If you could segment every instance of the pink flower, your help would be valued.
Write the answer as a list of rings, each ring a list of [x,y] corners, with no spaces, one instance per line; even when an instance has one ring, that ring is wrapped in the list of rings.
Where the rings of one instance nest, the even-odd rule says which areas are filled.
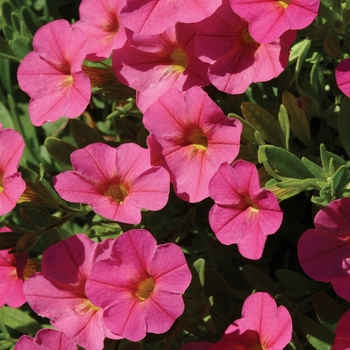
[[[41,27],[34,36],[33,43],[34,51],[25,56],[18,69],[17,76],[20,88],[28,94],[31,98],[29,105],[29,114],[32,122],[35,126],[39,126],[47,122],[53,122],[63,116],[70,118],[74,118],[80,115],[85,109],[90,101],[91,91],[89,78],[82,71],[82,63],[86,56],[88,48],[87,39],[84,33],[78,28],[73,27],[65,20],[56,20]]]
[[[79,7],[80,20],[74,23],[73,27],[78,27],[86,34],[89,46],[87,59],[92,60],[99,60],[108,58],[114,49],[122,47],[126,40],[125,29],[119,19],[121,8],[125,5],[125,0],[83,0]]]
[[[24,150],[24,142],[22,136],[17,131],[10,129],[2,129],[2,125],[0,123],[0,216],[9,213],[16,205],[19,198],[26,188],[26,184],[18,171],[19,162]]]
[[[28,253],[13,254],[9,254],[10,249],[7,250],[0,250],[0,308],[6,303],[9,307],[16,308],[22,306],[26,302],[26,298],[23,291],[23,285],[24,279],[23,274],[28,258]],[[11,230],[6,227],[2,227],[4,228],[0,228],[0,236],[2,232],[11,232]]]
[[[41,330],[37,332],[36,336],[33,338],[29,336],[25,335],[20,338],[14,348],[14,350],[46,350],[50,349],[61,350],[76,350],[77,348],[74,341],[65,334],[56,330],[46,328]]]
[[[267,293],[262,292],[258,292],[249,296],[245,301],[242,308],[242,318],[235,321],[228,327],[220,341],[211,346],[209,350],[217,350],[234,349],[238,350],[249,349],[280,350],[285,348],[292,338],[292,319],[287,309],[283,306],[277,307],[276,303],[272,296]]]
[[[181,92],[174,88],[166,93],[145,112],[143,120],[145,126],[151,133],[147,140],[151,153],[151,165],[161,165],[168,170],[176,193],[181,199],[191,202],[198,202],[209,196],[208,186],[210,180],[221,164],[226,161],[232,162],[238,153],[242,126],[238,120],[227,118],[220,109],[201,88],[195,87],[185,92]]]
[[[346,96],[350,97],[350,58],[347,58],[340,62],[337,66],[335,72],[336,81],[339,88]]]
[[[43,254],[42,263],[42,272],[33,275],[24,283],[24,290],[28,303],[37,314],[51,319],[51,324],[71,338],[78,344],[86,349],[93,350],[102,350],[105,336],[116,339],[120,339],[105,328],[102,317],[103,310],[91,303],[87,298],[85,292],[85,283],[93,265],[101,259],[107,259],[110,255],[111,240],[106,240],[98,244],[89,239],[83,234],[77,234],[48,248]]]
[[[237,243],[239,251],[244,257],[255,260],[261,258],[267,237],[277,231],[282,223],[283,215],[276,198],[272,192],[265,189],[260,188],[258,172],[254,164],[241,160],[234,162],[230,167],[228,163],[222,164],[210,182],[209,187],[209,192],[210,196],[215,202],[209,213],[209,223],[219,241],[226,245]]]
[[[138,35],[134,34],[130,35],[129,42],[122,48],[114,51],[112,58],[113,62],[113,69],[118,79],[123,83],[137,90],[138,91],[137,102],[138,106],[143,112],[164,93],[174,86],[183,92],[194,86],[202,86],[209,85],[209,80],[207,74],[208,64],[199,60],[194,51],[195,24],[183,24],[179,23],[167,29],[164,33],[157,35]]]
[[[350,310],[348,310],[340,319],[337,325],[335,332],[336,336],[335,335],[334,343],[332,347],[332,350],[349,350],[350,348],[350,334],[349,330],[350,318]]]
[[[315,229],[310,229],[303,233],[298,243],[298,253],[299,261],[306,274],[317,281],[330,282],[335,292],[344,299],[350,301],[350,209],[350,198],[343,198],[334,201],[317,213],[314,220],[315,225]]]
[[[67,171],[60,174],[55,178],[54,187],[63,199],[73,202],[89,204],[96,213],[109,219],[126,223],[137,224],[141,222],[141,208],[152,210],[160,210],[167,203],[169,191],[169,175],[163,168],[150,166],[150,151],[132,143],[122,144],[117,149],[102,143],[95,143],[73,152],[71,156],[74,171]]]
[[[250,34],[254,40],[260,43],[268,43],[276,40],[289,29],[295,30],[305,28],[314,20],[318,13],[318,9],[320,4],[320,0],[284,0],[280,1],[272,0],[230,0],[231,7],[237,14],[249,22],[249,30]]]
[[[202,0],[199,2],[196,0],[178,0],[169,2],[168,0],[126,0],[126,6],[122,9],[121,16],[122,23],[128,28],[137,33],[146,34],[159,34],[171,26],[178,22],[187,23],[195,23],[211,15],[221,4],[222,0]]]
[[[104,321],[110,331],[132,341],[138,341],[144,338],[147,332],[159,334],[166,332],[184,311],[184,303],[182,297],[191,280],[191,274],[182,251],[176,244],[170,243],[157,246],[154,238],[147,230],[130,230],[118,237],[112,247],[111,259],[101,261],[94,266],[89,276],[86,287],[87,296],[94,303],[104,309]]]
[[[204,61],[210,63],[210,66],[208,74],[210,82],[220,90],[232,94],[237,94],[244,93],[250,84],[254,82],[264,82],[276,77],[284,70],[288,63],[290,46],[296,38],[296,33],[292,31],[288,31],[280,38],[267,44],[260,44],[253,40],[248,31],[248,23],[232,11],[228,0],[224,0],[222,6],[210,17],[197,24],[197,31],[195,47],[198,57]]]

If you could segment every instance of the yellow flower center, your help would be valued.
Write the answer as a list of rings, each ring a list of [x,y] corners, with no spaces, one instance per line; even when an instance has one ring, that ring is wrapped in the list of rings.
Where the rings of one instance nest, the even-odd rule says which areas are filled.
[[[3,177],[3,174],[0,174],[0,195],[3,191],[4,189],[3,185],[4,187],[3,183],[3,179],[2,181]]]
[[[104,193],[105,197],[106,196],[112,197],[117,203],[122,204],[124,200],[127,196],[128,195],[128,191],[127,187],[122,184],[111,184]]]
[[[180,48],[176,48],[170,56],[173,61],[172,66],[173,70],[178,72],[181,73],[187,68],[188,64],[188,63],[185,51],[184,50]]]
[[[290,3],[291,0],[281,0],[283,1],[278,1],[278,2],[283,8],[287,8]]]
[[[143,301],[149,298],[153,292],[155,285],[155,281],[153,280],[154,279],[150,277],[146,279],[139,284],[137,292],[135,293],[136,295],[140,300],[141,301]]]
[[[198,150],[205,151],[208,147],[208,140],[201,129],[194,129],[190,135],[187,139],[193,146],[196,150]]]

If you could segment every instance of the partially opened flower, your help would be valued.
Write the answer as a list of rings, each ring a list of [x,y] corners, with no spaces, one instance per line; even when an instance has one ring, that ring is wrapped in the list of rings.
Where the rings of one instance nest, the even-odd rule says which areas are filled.
[[[250,34],[254,40],[260,43],[268,43],[278,39],[284,33],[288,30],[296,30],[305,28],[314,20],[318,13],[318,9],[320,4],[320,0],[284,0],[280,1],[272,0],[230,0],[231,7],[237,14],[249,22],[249,30]]]
[[[342,60],[337,66],[335,72],[336,81],[339,88],[346,96],[350,97],[350,58],[349,58]]]
[[[126,40],[125,30],[119,18],[121,9],[127,0],[82,0],[79,7],[79,12],[80,20],[74,23],[73,27],[78,27],[86,34],[88,41],[88,52],[87,59],[92,60],[100,60],[108,58],[114,49],[122,47]]]
[[[199,2],[196,0],[178,0],[169,2],[168,0],[126,0],[126,6],[122,9],[121,18],[123,24],[134,32],[144,34],[159,34],[171,26],[178,22],[187,23],[195,23],[211,15],[221,4],[222,0],[202,0]]]
[[[110,331],[132,341],[138,341],[144,338],[147,332],[159,334],[167,332],[175,321],[184,311],[184,303],[182,297],[191,280],[191,274],[182,251],[176,244],[170,243],[157,246],[155,238],[146,230],[130,230],[118,237],[113,245],[111,259],[100,261],[93,268],[88,278],[86,289],[86,294],[91,301],[104,309],[104,321]]]
[[[2,125],[0,123],[0,216],[8,213],[15,207],[18,200],[26,187],[25,181],[22,179],[21,175],[18,171],[19,162],[24,150],[25,145],[22,136],[17,131],[10,129],[2,129]]]
[[[222,163],[226,161],[232,162],[239,152],[240,138],[242,127],[238,120],[227,118],[220,109],[201,88],[195,87],[185,92],[181,92],[175,88],[170,90],[149,107],[144,115],[143,122],[145,126],[151,133],[147,140],[151,153],[151,165],[160,165],[168,170],[176,193],[181,199],[191,202],[198,202],[209,196],[208,184],[211,178]]]
[[[335,336],[336,334],[332,348],[332,350],[349,350],[350,348],[350,334],[349,330],[350,318],[350,310],[349,310],[343,314],[338,323],[335,332]]]
[[[63,199],[73,202],[89,204],[96,213],[109,219],[122,222],[136,224],[141,221],[141,208],[152,210],[160,210],[167,203],[169,191],[169,175],[166,170],[160,167],[152,167],[150,163],[150,151],[132,143],[123,144],[115,148],[99,142],[73,152],[71,156],[74,171],[67,171],[60,174],[54,179],[54,187]]]
[[[219,241],[226,245],[236,243],[240,252],[244,257],[255,260],[261,258],[265,244],[268,235],[274,234],[279,228],[282,222],[283,217],[283,213],[279,206],[277,199],[271,191],[260,188],[258,172],[255,165],[243,160],[239,160],[234,162],[230,167],[228,163],[222,164],[210,182],[209,187],[209,192],[210,196],[215,202],[209,213],[209,223]]]
[[[258,292],[249,296],[245,301],[242,308],[242,318],[235,321],[228,327],[220,341],[211,346],[209,350],[218,350],[233,349],[240,350],[249,349],[280,350],[285,348],[292,338],[292,319],[287,309],[283,306],[277,307],[276,303],[272,296],[267,293],[262,292]]]
[[[156,35],[149,35],[131,34],[128,42],[121,49],[115,50],[112,57],[113,61],[113,68],[118,80],[138,91],[137,102],[139,109],[143,112],[164,93],[174,86],[183,92],[194,86],[202,86],[209,85],[209,80],[207,74],[208,64],[200,61],[195,53],[194,47],[196,27],[195,24],[184,24],[178,23],[169,28],[163,33]]]
[[[314,221],[315,225],[315,229],[310,229],[303,233],[298,243],[298,253],[299,261],[306,274],[317,281],[330,282],[335,292],[344,299],[350,301],[350,198],[341,198],[332,202],[316,214]]]
[[[22,306],[26,302],[26,298],[23,291],[23,286],[24,278],[23,274],[28,258],[28,253],[13,254],[9,254],[10,249],[6,250],[0,250],[0,308],[6,303],[9,307],[16,308]],[[11,230],[5,227],[0,228],[0,236],[2,232],[10,232]]]
[[[224,0],[222,6],[210,17],[197,24],[197,31],[195,43],[195,47],[196,53],[200,59],[210,64],[208,74],[210,82],[220,90],[232,94],[237,94],[244,93],[250,84],[254,82],[264,82],[276,77],[285,69],[288,63],[290,49],[290,45],[294,42],[296,35],[295,31],[289,31],[285,33],[279,38],[269,43],[264,44],[260,44],[251,37],[248,30],[248,22],[243,19],[233,12],[228,0]]]
[[[85,283],[93,265],[101,259],[109,258],[112,240],[106,240],[98,244],[89,239],[83,234],[77,234],[50,247],[44,252],[42,260],[42,272],[33,275],[24,283],[24,291],[28,302],[34,312],[51,320],[51,324],[71,338],[78,344],[86,349],[93,350],[102,350],[105,336],[115,339],[121,338],[114,335],[106,329],[102,318],[103,310],[93,304],[87,299],[85,291]]]
[[[64,116],[71,118],[78,117],[85,109],[90,101],[91,91],[89,78],[82,71],[82,63],[86,56],[88,48],[86,35],[78,28],[71,26],[67,20],[56,20],[41,27],[36,33],[33,39],[33,45],[34,51],[25,56],[18,69],[17,76],[20,88],[28,94],[31,98],[28,109],[32,123],[36,126],[40,126],[46,122],[53,122]]]
[[[52,329],[45,328],[38,331],[34,338],[26,335],[22,336],[18,341],[13,350],[53,350],[51,349],[60,350],[77,350],[75,343],[72,339],[65,334],[56,330]]]

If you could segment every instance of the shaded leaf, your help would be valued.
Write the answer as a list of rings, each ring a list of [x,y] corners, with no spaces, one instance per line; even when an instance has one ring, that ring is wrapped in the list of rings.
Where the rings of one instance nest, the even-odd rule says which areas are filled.
[[[23,311],[16,309],[10,308],[4,305],[0,310],[2,314],[5,325],[13,329],[26,334],[33,335],[39,330],[41,329],[41,325],[33,318]]]
[[[51,137],[47,137],[44,143],[44,144],[46,148],[52,159],[56,162],[61,166],[63,170],[71,170],[72,166],[70,158],[71,153],[76,150],[76,147],[75,147],[67,142],[61,140],[57,138]]]
[[[288,112],[290,119],[290,127],[292,131],[298,139],[304,143],[308,147],[312,148],[312,142],[309,124],[307,117],[304,110],[298,107],[297,103],[297,99],[289,92],[285,91],[282,96],[282,102]]]
[[[339,135],[342,142],[344,148],[349,157],[350,157],[350,136],[349,138],[350,132],[350,98],[346,97],[345,96],[341,104],[339,113],[338,118],[338,125]]]
[[[247,265],[243,266],[243,272],[245,276],[254,289],[258,291],[267,292],[274,296],[275,295],[279,293],[279,291],[277,287],[271,279],[264,273],[260,270],[250,265]]]
[[[244,102],[241,106],[242,112],[245,118],[255,129],[259,131],[263,138],[268,142],[277,145],[282,146],[279,136],[278,131],[280,128],[278,121],[269,113],[266,110],[255,104],[250,102]]]

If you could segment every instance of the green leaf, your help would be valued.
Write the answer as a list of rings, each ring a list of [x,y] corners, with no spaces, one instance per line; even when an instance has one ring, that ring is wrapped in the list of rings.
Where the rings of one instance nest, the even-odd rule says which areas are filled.
[[[0,101],[0,112],[2,128],[9,128],[14,129],[14,124],[11,116],[8,110],[3,103],[3,102]]]
[[[12,41],[15,35],[15,33],[14,29],[10,26],[6,24],[2,26],[2,29],[3,33],[11,48],[13,51],[13,46],[11,41]]]
[[[260,270],[251,265],[244,265],[243,268],[243,272],[245,276],[254,289],[258,291],[267,292],[274,296],[275,295],[279,293],[279,291],[277,287],[271,279],[264,273]]]
[[[333,338],[329,334],[327,329],[318,324],[308,317],[299,312],[298,311],[297,316],[302,330],[308,341],[315,349],[320,350],[330,350],[332,346],[333,342]]]
[[[267,162],[276,173],[280,176],[285,177],[297,179],[305,179],[314,177],[312,174],[302,162],[300,159],[290,152],[284,149],[270,145],[259,146],[258,157],[258,161],[261,163]]]
[[[301,158],[303,159],[301,159],[303,163],[308,169],[318,180],[323,181],[327,181],[327,175],[324,170],[324,169],[319,166],[313,162],[308,159],[304,157]]]
[[[16,31],[17,33],[21,33],[21,27],[19,15],[15,12],[12,12],[11,14],[12,26]]]
[[[282,146],[279,136],[278,131],[280,128],[278,121],[269,113],[266,110],[255,104],[250,102],[243,102],[241,106],[242,112],[245,118],[255,129],[259,131],[263,138],[268,142],[277,145]]]
[[[24,58],[27,54],[33,50],[31,41],[25,37],[21,36],[18,36],[12,40],[12,44],[13,50],[19,58]]]
[[[280,125],[281,135],[281,140],[284,147],[285,148],[288,150],[289,148],[290,127],[290,123],[288,118],[288,114],[286,108],[282,105],[281,104],[278,116],[278,120]]]
[[[310,81],[311,85],[315,88],[318,94],[321,100],[324,94],[324,85],[325,87],[324,79],[324,75],[322,70],[318,62],[316,62],[313,66],[311,70]]]
[[[9,45],[9,44],[5,38],[0,37],[0,56],[10,59],[17,62],[20,62],[20,60],[16,55],[15,53]]]
[[[344,148],[349,157],[350,157],[350,136],[349,138],[350,132],[350,98],[346,97],[345,96],[341,104],[339,113],[338,118],[338,129],[340,138]]]
[[[21,16],[28,30],[32,35],[33,37],[36,32],[43,24],[30,8],[26,6],[23,6],[21,9]]]
[[[288,286],[292,288],[298,289],[304,291],[306,295],[307,294],[314,292],[320,289],[321,283],[317,282],[306,277],[296,272],[285,269],[279,269],[275,271],[275,273],[279,280]]]
[[[337,195],[335,196],[339,198],[341,192],[344,188],[349,182],[350,173],[348,168],[344,165],[340,167],[339,167],[336,172],[333,176],[331,182],[330,181],[332,191],[332,195]]]
[[[298,139],[304,143],[307,147],[312,148],[312,143],[310,129],[308,120],[304,110],[298,107],[297,103],[297,99],[290,93],[286,91],[283,94],[282,98],[282,102],[286,109],[289,115],[290,119],[290,127],[292,131]]]
[[[205,260],[201,258],[198,258],[193,264],[194,267],[198,274],[200,283],[202,287],[204,286],[205,278]]]
[[[312,303],[315,310],[317,316],[320,322],[331,331],[335,331],[338,322],[341,316],[343,315],[344,311],[338,303],[331,297],[327,294],[323,292],[316,292],[312,297]]]
[[[72,166],[70,158],[71,153],[77,149],[72,145],[67,142],[61,140],[57,138],[51,137],[47,137],[44,143],[45,147],[53,160],[56,162],[61,166],[63,170],[71,170]]]
[[[8,306],[3,306],[0,310],[2,314],[3,319],[6,326],[17,331],[31,335],[34,335],[37,331],[41,329],[41,325],[33,318],[23,311],[19,309],[15,309],[7,307]]]
[[[12,27],[12,16],[11,18],[12,13],[16,11],[15,7],[9,2],[8,1],[4,1],[1,5],[1,15],[2,19],[8,26]]]
[[[85,147],[90,144],[98,142],[105,142],[105,140],[101,134],[97,131],[93,129],[83,122],[77,119],[72,119],[70,122],[70,126],[72,135],[75,141],[79,148],[81,148]]]
[[[308,53],[308,51],[311,45],[311,40],[307,39],[305,39],[295,44],[291,47],[291,53],[289,58],[289,62],[292,62],[297,61],[294,76],[296,81],[298,84],[298,77],[304,62]]]

